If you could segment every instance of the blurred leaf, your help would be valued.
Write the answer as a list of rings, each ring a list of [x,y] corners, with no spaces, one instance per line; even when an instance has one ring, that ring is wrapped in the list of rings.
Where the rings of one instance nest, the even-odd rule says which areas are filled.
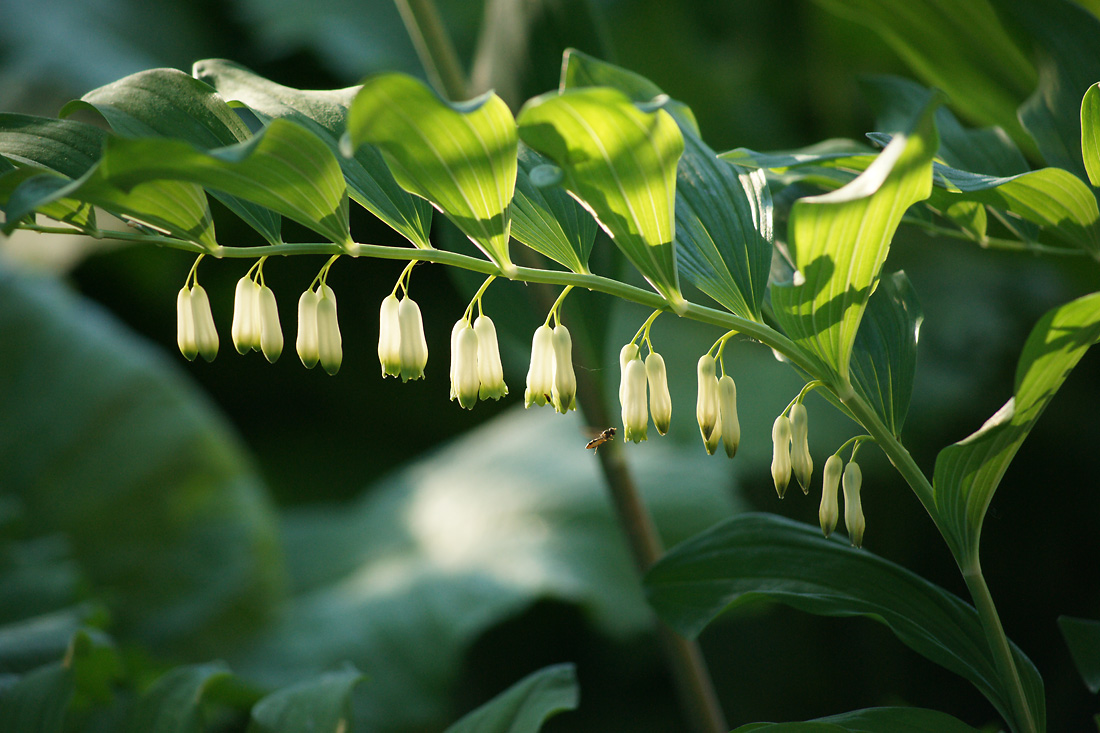
[[[544,722],[561,712],[576,709],[579,701],[579,690],[574,666],[570,664],[561,664],[542,669],[528,676],[446,729],[446,733],[534,733],[540,730]]]
[[[1100,187],[1100,81],[1090,87],[1084,96],[1081,107],[1082,147],[1083,160],[1089,181],[1095,187]]]
[[[727,610],[769,599],[812,614],[837,617],[862,616],[886,625],[904,644],[932,661],[970,680],[1006,719],[1011,719],[1011,697],[1000,689],[1001,682],[975,609],[955,596],[903,568],[870,553],[821,536],[819,529],[768,514],[742,514],[719,524],[669,551],[646,575],[645,584],[650,603],[663,620],[684,636],[695,638],[708,623]],[[1032,701],[1042,711],[1042,681],[1031,662],[1014,646],[1013,654],[1030,693],[1039,693]]]
[[[516,188],[510,211],[512,237],[540,253],[578,273],[588,273],[588,261],[596,234],[596,221],[565,190],[556,185],[538,185],[532,181],[531,172],[542,166],[548,166],[550,161],[522,143],[519,147]]]
[[[160,136],[186,141],[204,150],[232,145],[250,139],[251,133],[238,116],[211,87],[176,69],[154,69],[134,74],[92,91],[64,106],[59,115],[64,118],[79,110],[91,109],[103,117],[118,135],[133,138]],[[281,240],[279,217],[268,209],[214,190],[212,194],[257,231],[271,244],[279,244]]]
[[[95,208],[91,203],[70,199],[59,199],[37,205],[36,212],[61,222],[69,224],[79,231],[96,232]],[[30,165],[12,169],[0,176],[0,207],[7,207],[12,194],[25,181],[41,174],[41,169]]]
[[[433,203],[505,272],[513,268],[508,252],[509,223],[508,212],[516,181],[518,140],[514,118],[504,102],[492,92],[462,103],[446,103],[422,82],[402,74],[386,74],[367,79],[353,101],[348,114],[345,154],[349,155],[364,142],[379,147],[398,183],[405,189]]]
[[[684,302],[678,287],[675,246],[675,214],[676,165],[685,147],[675,120],[661,109],[650,112],[640,110],[623,93],[611,88],[586,88],[547,93],[528,101],[517,117],[523,142],[553,160],[564,172],[564,185],[587,207],[631,263],[675,308]]]
[[[23,530],[28,537],[64,536],[87,584],[86,594],[107,604],[119,635],[164,649],[174,647],[187,656],[204,654],[209,648],[241,643],[261,622],[281,589],[272,518],[263,487],[227,423],[164,359],[89,302],[76,298],[50,280],[25,278],[0,269],[0,341],[6,349],[0,368],[0,459],[3,493],[15,497],[23,507]]]
[[[1078,671],[1090,692],[1094,694],[1100,691],[1100,621],[1062,616],[1058,618],[1058,624]]]
[[[882,707],[859,710],[825,717],[802,723],[755,723],[739,727],[732,733],[747,733],[759,731],[769,733],[839,733],[843,731],[854,733],[978,733],[978,730],[945,713],[933,710],[910,707]]]
[[[281,689],[263,698],[253,707],[249,733],[299,733],[306,730],[312,733],[343,733],[351,728],[350,721],[351,707],[350,700],[352,689],[363,679],[363,675],[353,668],[336,672],[325,673],[316,678]]]
[[[1100,293],[1093,293],[1049,311],[1033,328],[1023,348],[1016,371],[1014,396],[974,434],[942,450],[937,457],[934,473],[934,497],[938,512],[937,523],[962,566],[976,561],[982,524],[992,498],[1010,462],[1038,419],[1065,379],[1087,349],[1100,338]]]
[[[916,365],[918,336],[923,317],[919,301],[905,272],[898,271],[880,278],[877,288],[870,298],[853,346],[851,365],[852,383],[855,390],[872,407],[895,436],[900,436],[911,398]]]
[[[319,138],[303,127],[287,120],[275,119],[251,140],[231,146],[204,152],[182,141],[156,138],[128,139],[111,138],[98,168],[110,183],[125,189],[151,181],[177,179],[220,190],[269,208],[308,227],[339,244],[350,243],[346,185],[335,156]]]
[[[133,733],[202,733],[205,729],[205,718],[202,707],[204,695],[209,685],[230,675],[229,669],[222,661],[173,668],[162,675],[141,696],[131,708],[127,722],[127,730]]]
[[[194,76],[216,88],[223,97],[243,103],[262,119],[285,118],[295,122],[309,130],[326,143],[333,153],[338,153],[338,142],[345,129],[348,108],[360,87],[332,90],[300,90],[280,85],[230,61],[215,59],[197,61],[192,68]],[[428,202],[407,192],[397,184],[378,150],[371,145],[361,145],[353,158],[336,155],[346,180],[350,197],[366,208],[419,248],[428,248],[432,209]]]
[[[793,283],[773,285],[770,292],[776,318],[794,341],[818,358],[845,382],[849,381],[849,365],[856,334],[869,298],[877,282],[896,228],[909,205],[928,198],[932,188],[931,163],[938,144],[932,116],[938,102],[934,97],[927,102],[907,133],[897,135],[860,176],[840,189],[821,195],[799,199],[791,208],[787,239],[792,246],[797,272]]]

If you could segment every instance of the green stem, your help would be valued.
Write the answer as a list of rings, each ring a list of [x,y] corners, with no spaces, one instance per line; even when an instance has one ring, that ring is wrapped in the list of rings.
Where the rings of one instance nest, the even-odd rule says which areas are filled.
[[[460,101],[466,97],[466,83],[460,62],[435,6],[430,0],[394,0],[422,64],[433,86],[452,101]]]

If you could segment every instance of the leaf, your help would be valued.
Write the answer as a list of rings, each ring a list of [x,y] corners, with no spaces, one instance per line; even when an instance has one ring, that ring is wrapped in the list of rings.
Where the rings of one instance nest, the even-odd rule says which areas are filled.
[[[81,122],[7,113],[0,113],[0,154],[18,162],[48,169],[70,178],[78,178],[85,174],[100,158],[108,134],[97,127]]]
[[[345,129],[348,108],[360,87],[332,90],[300,90],[278,84],[230,61],[214,59],[195,62],[192,72],[194,76],[211,85],[224,97],[242,103],[264,120],[286,118],[306,128],[327,144],[333,153],[338,153],[338,142]],[[427,202],[408,193],[397,184],[379,151],[371,145],[361,145],[353,158],[337,155],[351,197],[419,248],[430,248],[429,236],[432,208]]]
[[[1077,669],[1090,692],[1094,694],[1100,691],[1100,621],[1062,616],[1058,619],[1059,627],[1072,656]]]
[[[576,709],[579,702],[579,690],[574,666],[570,664],[559,664],[542,669],[526,677],[447,728],[445,733],[534,733],[540,730],[545,721],[564,711]]]
[[[932,189],[931,162],[938,145],[932,117],[937,101],[933,99],[927,103],[907,134],[898,134],[859,177],[836,191],[798,200],[791,209],[787,239],[793,246],[797,272],[793,283],[772,285],[771,296],[776,317],[791,338],[818,358],[844,382],[849,382],[849,363],[857,330],[895,232],[907,207],[928,197]]]
[[[675,250],[675,217],[676,165],[684,149],[683,138],[673,118],[661,109],[650,112],[640,110],[621,92],[608,88],[584,88],[548,93],[527,101],[517,117],[521,138],[529,146],[550,158],[564,172],[564,185],[587,207],[625,256],[675,309],[685,303],[678,287]]]
[[[1081,106],[1082,154],[1085,169],[1090,183],[1095,187],[1100,187],[1100,81],[1090,87],[1084,95]]]
[[[881,707],[860,710],[824,717],[802,723],[755,723],[739,727],[732,733],[746,733],[758,731],[769,733],[827,733],[845,731],[852,733],[978,733],[978,730],[945,713],[933,710],[910,707]]]
[[[901,271],[881,277],[877,288],[871,297],[854,342],[851,363],[852,384],[857,393],[871,406],[895,436],[900,436],[911,398],[916,364],[918,334],[924,315],[908,277]]]
[[[933,480],[935,505],[939,514],[937,523],[962,566],[976,559],[983,520],[999,483],[1016,452],[1068,374],[1084,354],[1085,350],[1100,338],[1100,293],[1093,293],[1049,311],[1033,328],[1025,344],[1017,366],[1013,396],[975,433],[940,452],[936,461]]]
[[[133,733],[202,733],[205,729],[205,718],[202,707],[204,695],[208,686],[222,679],[230,677],[229,668],[222,661],[211,663],[176,667],[164,673],[141,696],[131,708],[127,721],[127,730]]]
[[[671,549],[646,575],[645,585],[650,603],[664,621],[687,638],[695,638],[705,626],[724,611],[769,599],[812,614],[837,617],[864,616],[887,626],[904,644],[932,661],[968,679],[1010,721],[1012,697],[1000,688],[1001,682],[975,609],[960,599],[903,568],[863,550],[857,550],[837,540],[824,539],[818,529],[769,514],[741,514]],[[1042,681],[1031,662],[1014,646],[1013,653],[1037,711],[1042,709]]]
[[[350,719],[351,710],[350,697],[353,688],[363,679],[363,675],[352,667],[338,672],[325,673],[316,678],[281,689],[261,699],[252,709],[249,733],[298,733],[302,731],[313,733],[343,733],[351,728]]]
[[[78,230],[95,233],[96,225],[95,208],[91,203],[69,199],[59,199],[41,203],[34,207],[36,213],[40,213],[57,221],[67,223]],[[41,175],[41,169],[30,166],[15,168],[0,176],[0,207],[7,207],[10,199],[17,188],[28,179]]]
[[[0,425],[19,425],[22,429],[0,431],[0,463],[5,496],[20,503],[22,534],[29,538],[60,538],[82,582],[84,597],[101,601],[111,612],[112,626],[126,641],[145,643],[155,650],[189,656],[230,650],[260,626],[282,591],[281,563],[275,552],[274,519],[265,489],[231,427],[165,357],[129,333],[93,303],[76,297],[51,280],[21,276],[0,269],[0,343],[4,343],[4,358],[0,364]]]
[[[508,211],[516,183],[518,138],[514,119],[506,104],[492,92],[462,103],[447,103],[421,82],[404,74],[384,74],[366,80],[349,108],[344,153],[349,155],[364,142],[379,147],[395,179],[404,189],[433,203],[507,274],[515,272],[507,251],[510,226]]]
[[[596,234],[596,224],[593,218],[558,185],[537,185],[532,179],[532,172],[540,167],[550,165],[547,159],[522,143],[519,147],[516,188],[510,211],[512,237],[540,253],[578,273],[589,273],[588,262]]]
[[[59,116],[66,117],[79,110],[90,109],[103,117],[118,135],[133,138],[160,136],[182,140],[204,150],[232,145],[249,139],[252,134],[239,117],[211,87],[176,69],[153,69],[131,75],[87,93],[79,100],[74,100],[63,107]],[[214,190],[212,194],[257,231],[271,244],[281,244],[280,218],[268,209]]]

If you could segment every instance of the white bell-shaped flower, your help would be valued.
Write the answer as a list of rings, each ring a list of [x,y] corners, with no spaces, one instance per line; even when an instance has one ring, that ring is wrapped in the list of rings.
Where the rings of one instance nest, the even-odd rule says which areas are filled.
[[[773,424],[772,434],[773,446],[773,456],[771,466],[771,471],[776,490],[779,498],[783,498],[790,480],[792,468],[790,451],[791,437],[791,430],[790,419],[785,415],[780,415]]]
[[[718,384],[718,380],[716,376],[716,360],[709,354],[704,354],[699,360],[697,366],[698,387],[697,400],[697,419],[705,446],[708,454],[713,454],[720,439],[720,406]]]
[[[552,334],[554,357],[554,374],[551,398],[553,405],[558,412],[564,414],[570,410],[575,410],[576,379],[572,361],[572,352],[571,337],[567,328],[560,323],[555,325]]]
[[[792,444],[791,455],[792,472],[804,494],[808,494],[809,490],[813,466],[808,444],[808,417],[806,408],[802,403],[797,402],[790,408],[791,436]]]
[[[726,453],[729,458],[735,457],[739,446],[740,434],[739,419],[737,413],[737,400],[736,385],[731,375],[725,374],[718,381],[719,402],[720,410],[720,424],[717,432],[720,432]]]
[[[398,309],[398,315],[400,338],[400,376],[403,382],[424,378],[424,371],[428,357],[428,350],[423,325],[422,315],[418,305],[407,296],[400,301]]]
[[[645,360],[645,367],[649,396],[649,411],[656,429],[659,434],[663,436],[668,432],[670,426],[672,410],[672,403],[667,381],[666,365],[660,354],[651,351]]]
[[[850,461],[844,469],[842,483],[845,503],[844,514],[845,524],[851,544],[856,547],[861,547],[866,526],[865,518],[862,510],[860,493],[862,481],[862,475],[860,467],[854,461]]]
[[[307,289],[300,298],[298,304],[298,328],[296,342],[296,350],[300,359],[305,367],[311,369],[318,363],[320,357],[319,350],[318,307],[320,297],[317,292],[311,289]]]
[[[191,301],[192,299],[191,290],[185,285],[177,294],[177,344],[183,356],[190,361],[194,360],[198,353],[198,347],[195,332],[195,320]]]
[[[243,355],[252,350],[261,350],[261,344],[259,295],[261,287],[254,279],[247,275],[239,280],[235,290],[233,319],[231,329],[231,334],[236,350]]]
[[[823,471],[823,483],[822,496],[819,508],[819,523],[824,535],[828,537],[836,527],[839,516],[838,493],[840,486],[843,467],[843,462],[839,455],[833,454],[826,461]]]
[[[532,339],[531,360],[526,382],[525,401],[525,407],[529,407],[533,404],[542,406],[551,400],[551,396],[554,386],[555,355],[553,341],[553,331],[549,326],[544,324],[536,329]]]
[[[400,300],[392,293],[381,302],[379,322],[378,355],[380,361],[382,376],[401,376],[401,338],[399,316]]]
[[[480,385],[480,379],[478,369],[478,335],[464,318],[456,326],[452,333],[451,389],[452,399],[456,399],[463,408],[472,409],[477,402]]]
[[[191,307],[193,316],[195,339],[199,354],[208,362],[214,361],[219,349],[219,337],[214,322],[208,296],[204,288],[196,283],[191,292]]]
[[[317,305],[318,350],[320,364],[328,374],[334,375],[339,371],[342,361],[342,339],[339,327],[336,298],[332,289],[326,284],[322,284],[319,291],[320,296]]]
[[[481,315],[474,321],[473,328],[477,336],[478,351],[477,356],[478,373],[480,382],[479,393],[479,399],[492,399],[497,400],[508,394],[508,388],[504,380],[503,370],[495,326],[492,320],[487,316]]]
[[[647,401],[647,372],[645,364],[639,359],[633,359],[627,362],[624,373],[621,413],[624,430],[624,440],[631,440],[637,443],[647,439],[648,414]]]
[[[620,352],[619,358],[620,364],[620,382],[619,393],[620,405],[624,397],[625,384],[626,366],[629,361],[639,358],[640,347],[636,344],[631,342],[623,346]]]
[[[260,289],[257,295],[259,316],[260,345],[263,354],[270,363],[274,363],[281,355],[284,343],[276,300],[272,290],[264,284]]]

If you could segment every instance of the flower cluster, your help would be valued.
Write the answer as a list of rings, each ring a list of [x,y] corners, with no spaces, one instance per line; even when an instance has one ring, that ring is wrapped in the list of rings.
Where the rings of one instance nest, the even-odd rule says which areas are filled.
[[[342,361],[342,339],[339,327],[336,298],[332,288],[321,281],[315,289],[311,288],[303,292],[298,304],[298,333],[296,343],[296,350],[304,366],[311,368],[320,363],[327,374],[334,375],[339,371]]]
[[[275,296],[270,288],[253,278],[251,271],[238,281],[235,292],[233,320],[231,330],[232,340],[237,351],[242,355],[252,351],[261,351],[269,362],[274,363],[282,353],[283,345],[283,338]],[[253,269],[257,276],[262,278],[262,261]]]
[[[418,305],[406,293],[400,300],[393,292],[383,300],[380,310],[378,353],[383,377],[389,376],[400,377],[403,382],[424,378],[424,370],[429,356],[421,312]]]
[[[497,400],[509,393],[504,379],[495,326],[490,317],[480,314],[471,325],[468,315],[459,320],[452,329],[451,339],[450,400],[457,400],[463,408],[472,409],[478,400],[492,399]]]
[[[624,346],[620,353],[621,380],[619,393],[624,434],[624,440],[631,440],[636,443],[647,439],[648,422],[651,416],[658,434],[664,435],[668,432],[671,420],[672,406],[667,380],[666,366],[662,356],[651,349],[644,361],[640,358],[640,347],[632,341]]]
[[[192,287],[185,285],[179,292],[177,298],[177,345],[186,359],[193,360],[200,353],[208,363],[215,358],[219,349],[219,339],[214,323],[208,297],[205,290],[196,282]]]
[[[712,456],[721,441],[728,457],[733,458],[737,452],[740,440],[740,426],[737,410],[737,400],[736,385],[732,377],[724,372],[720,379],[717,375],[718,361],[708,352],[699,359],[697,366],[698,389],[697,406],[697,418],[705,449]]]
[[[531,362],[526,381],[525,408],[534,404],[540,406],[550,403],[561,414],[575,409],[576,379],[572,361],[572,344],[570,332],[563,324],[557,321],[553,329],[546,323],[536,329],[532,341]]]

